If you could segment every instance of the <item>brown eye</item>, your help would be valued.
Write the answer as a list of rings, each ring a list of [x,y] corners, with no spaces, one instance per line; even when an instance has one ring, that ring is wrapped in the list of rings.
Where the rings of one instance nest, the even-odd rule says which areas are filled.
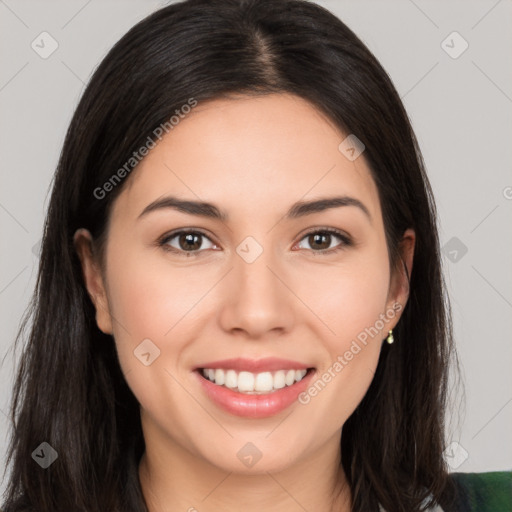
[[[166,249],[170,251],[188,255],[196,253],[209,248],[215,247],[215,245],[204,233],[197,231],[182,231],[183,230],[166,236],[158,243]],[[211,245],[211,247],[205,247],[204,241],[207,240]]]
[[[312,248],[323,250],[329,249],[331,241],[332,235],[325,233],[316,233],[314,234],[308,235],[308,242]]]
[[[332,229],[322,229],[324,230],[319,230],[308,233],[302,240],[306,240],[310,247],[310,251],[322,253],[324,252],[328,253],[335,252],[344,248],[345,247],[352,245],[352,243],[349,237],[343,233]],[[336,238],[342,242],[333,247],[332,244]]]
[[[188,233],[186,234],[182,234],[178,236],[178,244],[180,249],[187,250],[199,250],[202,244],[201,239],[202,235],[194,233]]]

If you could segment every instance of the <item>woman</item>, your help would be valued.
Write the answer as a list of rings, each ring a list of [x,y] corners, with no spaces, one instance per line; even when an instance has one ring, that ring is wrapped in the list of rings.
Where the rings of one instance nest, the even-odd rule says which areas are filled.
[[[113,48],[95,72],[72,119],[60,159],[47,218],[35,299],[30,313],[33,323],[21,362],[13,400],[12,472],[3,511],[172,511],[297,510],[332,511],[506,510],[511,474],[449,475],[443,458],[448,365],[455,355],[448,304],[441,275],[435,206],[417,143],[401,102],[388,76],[367,48],[342,22],[320,6],[298,0],[189,0],[161,9],[133,27]],[[483,496],[489,480],[493,486],[493,498]]]

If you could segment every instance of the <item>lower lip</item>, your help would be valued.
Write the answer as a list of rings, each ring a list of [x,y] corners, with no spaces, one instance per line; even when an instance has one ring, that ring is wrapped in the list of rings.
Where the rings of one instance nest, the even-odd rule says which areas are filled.
[[[297,400],[299,394],[303,392],[308,386],[315,371],[310,369],[304,378],[300,381],[270,393],[260,395],[239,393],[226,387],[215,384],[201,375],[200,371],[195,371],[206,394],[214,403],[224,410],[232,414],[243,417],[252,418],[263,418],[272,416],[284,410],[290,406]]]

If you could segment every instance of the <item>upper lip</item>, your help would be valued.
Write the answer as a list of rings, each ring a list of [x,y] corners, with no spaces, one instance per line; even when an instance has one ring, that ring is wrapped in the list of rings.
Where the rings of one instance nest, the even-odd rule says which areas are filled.
[[[270,372],[279,370],[300,369],[308,369],[312,366],[295,361],[272,357],[258,359],[236,358],[220,360],[205,363],[196,367],[196,369],[205,369],[230,369],[238,371],[246,371],[256,373],[268,371]]]

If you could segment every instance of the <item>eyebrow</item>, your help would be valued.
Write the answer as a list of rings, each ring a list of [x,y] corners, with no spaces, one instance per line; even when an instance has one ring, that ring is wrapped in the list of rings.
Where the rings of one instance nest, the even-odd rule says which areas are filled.
[[[174,196],[165,196],[154,201],[144,208],[138,217],[139,219],[151,212],[163,209],[173,209],[187,214],[220,220],[224,222],[228,221],[229,215],[225,212],[220,210],[216,205],[206,202],[188,200],[184,200]],[[359,200],[355,198],[347,196],[337,196],[335,197],[322,198],[308,201],[299,201],[293,204],[285,215],[285,219],[296,219],[307,215],[324,211],[329,209],[347,206],[357,207],[367,216],[370,222],[373,220],[367,207]]]

